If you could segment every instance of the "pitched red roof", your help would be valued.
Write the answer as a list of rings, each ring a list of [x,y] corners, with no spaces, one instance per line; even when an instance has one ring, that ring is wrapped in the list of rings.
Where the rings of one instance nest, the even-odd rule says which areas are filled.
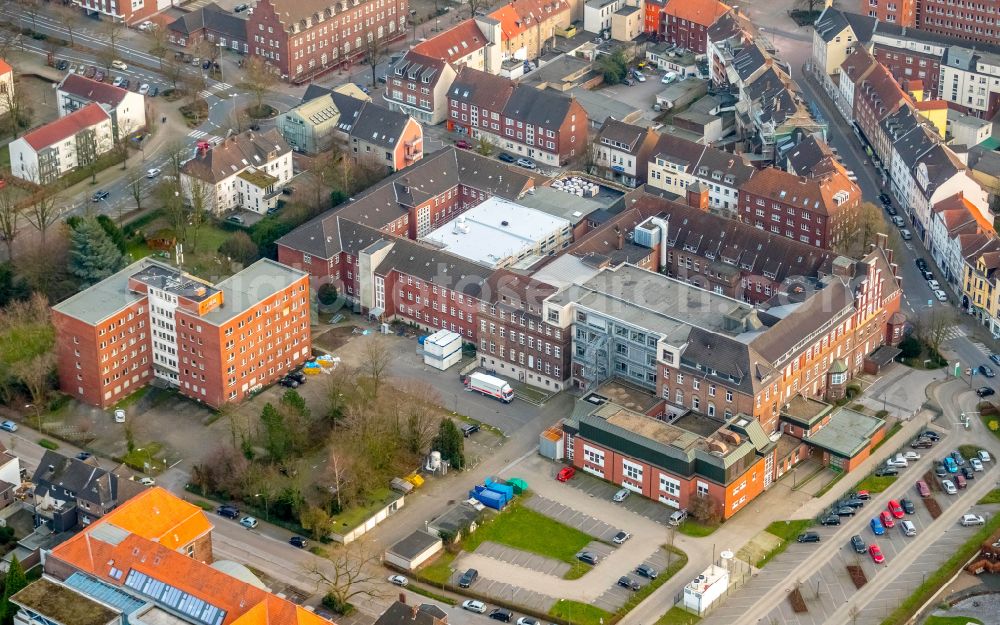
[[[124,99],[128,92],[111,84],[93,80],[77,74],[68,74],[59,87],[59,90],[99,103],[115,107]]]
[[[759,171],[742,187],[742,191],[771,199],[779,203],[792,205],[831,215],[835,213],[840,205],[834,198],[841,191],[846,193],[846,199],[841,204],[858,201],[861,196],[860,190],[847,176],[844,170],[834,167],[828,172],[821,175],[809,177],[799,176],[778,168],[770,167]]]
[[[103,110],[99,104],[91,103],[68,115],[33,130],[23,135],[23,139],[36,151],[43,149],[75,135],[82,130],[93,126],[105,120],[110,120],[109,115]]]
[[[684,19],[707,28],[713,25],[723,15],[732,9],[718,0],[670,0],[664,10],[665,14],[674,16],[679,19]]]
[[[416,52],[434,58],[439,58],[452,63],[485,46],[486,38],[474,20],[468,19],[434,37],[418,44],[411,49]]]
[[[571,9],[566,0],[514,0],[508,4],[500,7],[489,15],[500,22],[503,41],[508,40],[520,34],[555,15]]]
[[[4,75],[13,71],[12,67],[2,59],[0,59],[0,75]]]

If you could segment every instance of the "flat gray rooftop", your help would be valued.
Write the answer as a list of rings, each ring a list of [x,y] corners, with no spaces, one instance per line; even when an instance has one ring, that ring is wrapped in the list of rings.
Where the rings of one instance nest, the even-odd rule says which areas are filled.
[[[202,320],[215,325],[222,325],[259,302],[286,288],[308,274],[269,259],[261,259],[250,266],[221,282],[216,287],[223,292],[223,305],[214,309],[201,317]]]
[[[54,306],[53,309],[66,315],[80,320],[91,325],[95,325],[119,312],[131,304],[146,297],[128,290],[129,279],[135,274],[147,268],[154,267],[169,271],[177,271],[173,267],[145,257],[99,283],[78,293]]]
[[[672,343],[684,342],[693,327],[735,338],[740,334],[731,330],[732,325],[726,321],[733,318],[740,319],[753,312],[752,306],[742,302],[692,286],[680,281],[630,265],[622,265],[615,269],[605,269],[582,285],[572,286],[552,296],[553,300],[563,304],[572,302],[601,314],[619,319],[630,325],[661,333]]]

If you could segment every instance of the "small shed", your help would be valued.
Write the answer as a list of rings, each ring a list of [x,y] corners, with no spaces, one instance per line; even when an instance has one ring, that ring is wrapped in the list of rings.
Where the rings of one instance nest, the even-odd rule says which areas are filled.
[[[411,571],[416,569],[429,559],[443,549],[443,543],[441,538],[422,530],[416,530],[408,536],[392,545],[385,553],[385,561],[403,570]]]

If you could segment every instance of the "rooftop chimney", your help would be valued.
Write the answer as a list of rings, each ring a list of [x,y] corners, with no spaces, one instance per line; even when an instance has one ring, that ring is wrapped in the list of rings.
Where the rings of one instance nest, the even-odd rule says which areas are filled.
[[[614,229],[616,237],[615,249],[619,251],[623,249],[624,239],[624,234],[619,226],[616,225]]]

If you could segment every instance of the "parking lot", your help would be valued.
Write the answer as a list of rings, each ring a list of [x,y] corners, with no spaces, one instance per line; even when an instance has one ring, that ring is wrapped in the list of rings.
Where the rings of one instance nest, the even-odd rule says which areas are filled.
[[[651,499],[636,495],[629,496],[622,502],[617,505],[629,511],[661,524],[666,525],[670,515],[674,509]],[[567,484],[582,491],[594,498],[610,501],[620,487],[578,470],[575,477]]]
[[[985,487],[995,484],[996,462],[985,464],[985,472],[978,473],[966,489],[953,496],[946,495],[932,484],[932,497],[941,505],[942,515],[937,525],[913,485],[951,448],[943,441],[930,450],[921,450],[922,458],[902,469],[898,478],[885,492],[876,494],[852,517],[843,518],[840,526],[816,526],[810,529],[820,535],[821,542],[804,544],[793,543],[755,575],[744,590],[733,595],[703,622],[710,625],[736,622],[741,614],[757,603],[762,592],[778,586],[790,593],[797,584],[809,611],[795,614],[789,601],[780,601],[767,616],[766,622],[777,623],[817,624],[827,622],[858,592],[847,570],[847,566],[860,566],[870,583],[880,575],[891,574],[892,578],[872,601],[863,606],[856,621],[858,625],[878,624],[931,573],[937,570],[978,528],[962,526],[952,519],[967,511],[985,517],[995,514],[1000,507],[975,505]],[[886,528],[883,535],[876,536],[869,523],[887,508],[888,500],[910,499],[914,504],[914,514],[906,514],[903,519],[894,519],[894,527]],[[884,564],[876,564],[868,553],[856,553],[849,541],[853,535],[860,535],[867,545],[877,544],[885,557]],[[906,537],[898,526],[904,518],[916,526],[917,536]],[[800,578],[794,576],[806,560],[816,565]],[[969,491],[979,484],[974,494]]]

